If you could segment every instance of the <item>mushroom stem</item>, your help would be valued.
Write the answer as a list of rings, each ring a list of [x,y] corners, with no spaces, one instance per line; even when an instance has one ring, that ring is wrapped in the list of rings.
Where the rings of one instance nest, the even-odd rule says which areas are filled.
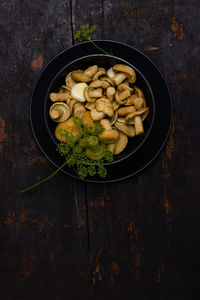
[[[65,101],[69,99],[70,99],[70,97],[68,93],[51,93],[50,96],[50,98],[52,102],[61,101]]]
[[[123,100],[127,98],[131,95],[130,91],[127,89],[125,90],[119,94],[120,101],[121,100]]]
[[[98,88],[93,90],[91,89],[88,90],[89,97],[99,98],[102,97],[102,88]]]
[[[124,81],[127,77],[126,73],[119,72],[119,73],[114,76],[113,79],[116,85],[118,85]]]
[[[143,133],[144,131],[144,129],[141,117],[139,116],[135,116],[134,120],[135,126],[135,131],[136,135],[139,135]]]
[[[63,111],[62,111],[58,109],[53,109],[50,113],[50,117],[54,120],[55,118],[55,120],[59,118],[63,115]]]

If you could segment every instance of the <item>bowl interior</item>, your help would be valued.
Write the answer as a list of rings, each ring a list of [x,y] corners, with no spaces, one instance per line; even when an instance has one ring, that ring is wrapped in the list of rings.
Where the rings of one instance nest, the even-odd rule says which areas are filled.
[[[149,108],[149,113],[147,117],[143,123],[144,129],[144,133],[141,135],[133,137],[128,139],[128,143],[124,151],[119,154],[114,156],[114,163],[125,158],[129,156],[139,149],[139,148],[143,143],[146,139],[151,129],[153,123],[155,112],[155,107],[153,95],[150,87],[147,81],[141,73],[132,65],[122,59],[116,57],[105,55],[98,54],[100,55],[92,55],[80,58],[74,61],[69,64],[59,72],[52,82],[49,89],[46,99],[45,104],[45,118],[47,127],[50,134],[56,145],[58,143],[54,133],[57,123],[52,121],[49,116],[49,110],[52,103],[48,95],[53,92],[55,93],[59,92],[60,87],[65,84],[65,78],[69,72],[79,69],[83,70],[94,64],[100,67],[104,67],[106,70],[116,64],[119,63],[128,65],[134,69],[136,73],[136,81],[134,85],[138,87],[143,91],[147,105]]]

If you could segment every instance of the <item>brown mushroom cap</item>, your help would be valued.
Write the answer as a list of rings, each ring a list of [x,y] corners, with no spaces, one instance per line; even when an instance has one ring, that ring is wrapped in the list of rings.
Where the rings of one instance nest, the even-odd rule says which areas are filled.
[[[124,107],[120,107],[118,110],[119,117],[120,116],[125,116],[129,114],[130,113],[132,113],[136,111],[135,107],[133,106],[128,106]]]
[[[121,131],[119,133],[119,137],[116,142],[115,144],[114,155],[116,155],[122,152],[125,148],[128,142],[128,138],[126,134]]]
[[[99,135],[100,139],[104,139],[108,141],[109,143],[113,143],[117,140],[119,136],[119,132],[117,130],[113,129],[109,130],[106,130]]]
[[[63,122],[67,120],[70,116],[71,112],[69,107],[66,103],[60,102],[55,102],[50,108],[49,113],[52,120],[56,122]]]
[[[134,112],[130,113],[126,116],[126,120],[128,120],[134,118],[136,116],[137,116],[141,115],[149,110],[149,108],[148,107],[144,107]]]
[[[92,80],[96,80],[100,78],[99,77],[106,74],[105,68],[104,70],[98,70],[96,74],[93,76]]]
[[[136,80],[136,74],[134,70],[130,67],[126,65],[122,64],[117,64],[115,65],[111,68],[115,71],[126,73],[128,78],[129,78],[130,83],[134,83]]]
[[[91,112],[90,111],[86,111],[83,116],[82,118],[82,122],[83,126],[86,125],[92,126],[93,128],[94,124],[93,120],[91,116]]]
[[[73,80],[75,80],[77,82],[83,82],[87,83],[91,82],[92,78],[87,75],[83,73],[85,72],[79,73],[81,72],[73,72],[71,75]]]
[[[105,116],[104,112],[100,111],[102,112],[98,112],[95,108],[91,110],[91,116],[94,121],[98,121],[104,118]]]
[[[98,70],[98,66],[96,65],[92,65],[94,66],[89,66],[84,72],[84,74],[90,77],[92,77],[96,74]]]
[[[67,121],[59,123],[56,128],[55,131],[55,135],[58,140],[62,142],[66,142],[67,141],[65,136],[63,136],[59,133],[59,129],[62,129],[70,133],[75,136],[80,132],[81,128],[80,126],[75,125],[73,118],[72,117],[67,120]]]
[[[132,125],[128,125],[118,122],[117,122],[114,124],[116,128],[123,132],[130,137],[136,136],[135,135],[135,131],[133,126]]]
[[[101,121],[100,119],[100,124],[103,126],[104,130],[111,130],[112,129],[110,120],[108,119],[102,119]]]
[[[71,75],[73,75],[71,74],[75,72],[73,71],[71,72],[67,75],[65,80],[66,84],[66,86],[70,88],[70,90],[73,86],[74,85],[76,84],[76,81],[74,80],[73,79]],[[81,70],[77,70],[76,72],[83,72]]]

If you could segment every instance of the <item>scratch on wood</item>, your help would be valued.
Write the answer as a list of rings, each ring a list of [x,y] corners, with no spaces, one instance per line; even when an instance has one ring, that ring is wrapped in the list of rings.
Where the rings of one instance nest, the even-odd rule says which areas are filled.
[[[5,130],[6,124],[5,120],[1,117],[3,116],[0,116],[0,149],[2,149],[3,144],[6,140],[7,142],[8,136]]]
[[[16,230],[18,232],[22,227],[25,228],[27,220],[27,214],[25,210],[24,211],[24,206],[22,206],[21,211],[18,213],[17,213],[13,210],[9,212],[8,213],[7,219],[5,220],[5,224],[7,224],[10,228],[12,230]]]
[[[172,16],[171,19],[171,29],[174,34],[174,37],[179,40],[183,40],[184,38],[184,33],[183,26],[182,24],[178,22],[177,17],[178,16]]]
[[[172,156],[172,152],[173,153],[175,149],[175,145],[173,135],[175,131],[175,129],[176,117],[174,116],[173,118],[172,125],[168,141],[166,147],[167,156],[169,160],[170,162],[171,160]]]
[[[30,270],[32,265],[35,260],[35,257],[33,256],[29,256],[27,257],[23,257],[22,263],[23,269],[19,274],[18,276],[18,280],[22,280],[24,277],[28,277],[31,273],[31,271]]]
[[[44,221],[43,221],[36,219],[32,220],[32,223],[36,223],[37,224],[39,233],[41,233],[47,226],[52,227],[54,226],[52,222],[49,221],[48,217],[46,217]]]
[[[35,69],[40,69],[44,66],[43,65],[44,60],[42,55],[39,55],[38,57],[34,59],[31,63],[31,67]]]

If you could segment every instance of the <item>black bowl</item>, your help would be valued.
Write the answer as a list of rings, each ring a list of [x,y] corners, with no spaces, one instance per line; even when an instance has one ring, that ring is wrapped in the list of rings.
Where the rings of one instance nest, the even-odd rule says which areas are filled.
[[[68,73],[74,70],[80,69],[83,70],[94,64],[107,69],[111,67],[116,64],[124,64],[128,65],[134,69],[136,73],[136,80],[135,85],[139,87],[143,91],[146,101],[147,105],[149,108],[149,113],[147,117],[143,122],[144,128],[144,134],[130,138],[129,137],[128,143],[124,151],[119,154],[114,156],[114,161],[111,163],[104,163],[107,164],[112,164],[120,161],[128,157],[137,151],[142,145],[147,138],[150,132],[153,125],[155,114],[155,103],[153,94],[150,86],[147,80],[138,69],[126,61],[120,58],[113,56],[100,54],[91,55],[85,56],[73,61],[65,66],[53,79],[46,96],[45,109],[45,120],[47,128],[55,144],[59,144],[57,140],[54,133],[57,124],[50,119],[49,114],[49,110],[52,103],[48,95],[53,92],[58,92],[60,88],[65,82],[65,78]]]

